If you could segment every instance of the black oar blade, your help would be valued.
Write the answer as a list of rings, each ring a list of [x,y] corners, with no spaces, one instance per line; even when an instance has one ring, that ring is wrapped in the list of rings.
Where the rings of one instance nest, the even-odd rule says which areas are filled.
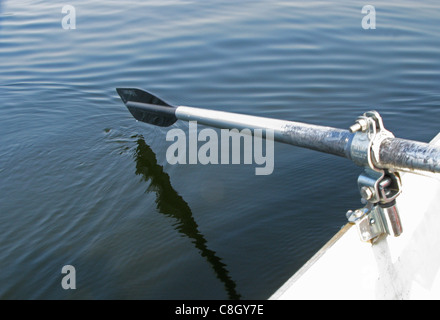
[[[171,125],[177,121],[175,114],[176,108],[168,104],[154,95],[142,90],[134,88],[118,88],[116,89],[122,100],[136,120],[159,126],[166,127]]]

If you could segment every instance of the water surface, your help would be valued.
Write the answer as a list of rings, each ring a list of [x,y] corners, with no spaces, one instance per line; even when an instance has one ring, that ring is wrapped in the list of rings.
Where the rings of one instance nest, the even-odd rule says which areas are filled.
[[[170,143],[165,140],[167,128],[152,127],[134,120],[117,95],[115,87],[136,87],[149,90],[172,104],[193,106],[347,128],[365,111],[376,109],[383,115],[386,127],[399,137],[429,142],[439,131],[440,79],[440,4],[436,1],[393,1],[369,2],[376,7],[376,30],[365,30],[361,27],[363,1],[216,1],[71,1],[76,10],[76,30],[63,30],[61,23],[63,2],[23,1],[1,1],[0,19],[0,299],[266,299],[298,269],[345,224],[345,211],[361,206],[355,180],[362,170],[347,160],[281,144],[275,145],[275,170],[270,176],[256,176],[254,165],[169,165],[164,157]],[[61,286],[63,265],[74,265],[77,273],[77,290],[64,290]],[[177,123],[172,127],[187,130],[187,123]]]

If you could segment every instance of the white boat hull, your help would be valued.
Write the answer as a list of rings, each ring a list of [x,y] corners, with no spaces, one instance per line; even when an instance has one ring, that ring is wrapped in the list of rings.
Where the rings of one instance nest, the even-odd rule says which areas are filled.
[[[426,176],[406,173],[401,175],[402,179],[403,193],[399,196],[397,201],[404,232],[398,237],[383,236],[373,244],[361,242],[355,226],[347,225],[338,233],[288,281],[269,298],[272,299],[417,299],[440,299],[440,174]],[[440,145],[440,134],[430,143]]]

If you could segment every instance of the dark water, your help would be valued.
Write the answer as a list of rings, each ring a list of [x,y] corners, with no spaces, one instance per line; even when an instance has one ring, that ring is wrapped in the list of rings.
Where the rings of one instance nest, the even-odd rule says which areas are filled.
[[[360,169],[345,159],[279,144],[275,145],[275,169],[271,176],[256,176],[252,165],[169,165],[164,157],[170,143],[165,140],[167,129],[135,122],[115,92],[115,87],[135,87],[147,89],[173,104],[195,106],[346,128],[363,112],[376,108],[382,115],[386,126],[398,137],[428,141],[439,132],[440,100],[440,5],[438,1],[308,1],[78,1],[70,1],[76,10],[76,30],[62,29],[62,1],[0,1],[0,299],[266,299],[323,245],[345,222],[345,211],[361,206],[355,184]],[[376,7],[376,29],[363,30],[361,9],[366,3]],[[61,285],[63,265],[73,265],[76,270],[76,290],[64,290]],[[177,123],[173,127],[187,130],[187,123]]]

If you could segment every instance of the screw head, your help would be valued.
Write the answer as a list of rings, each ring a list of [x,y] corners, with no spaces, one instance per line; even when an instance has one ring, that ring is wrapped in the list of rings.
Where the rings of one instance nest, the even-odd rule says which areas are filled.
[[[365,186],[361,188],[360,191],[362,198],[369,200],[373,197],[374,193],[373,190],[369,187]]]

